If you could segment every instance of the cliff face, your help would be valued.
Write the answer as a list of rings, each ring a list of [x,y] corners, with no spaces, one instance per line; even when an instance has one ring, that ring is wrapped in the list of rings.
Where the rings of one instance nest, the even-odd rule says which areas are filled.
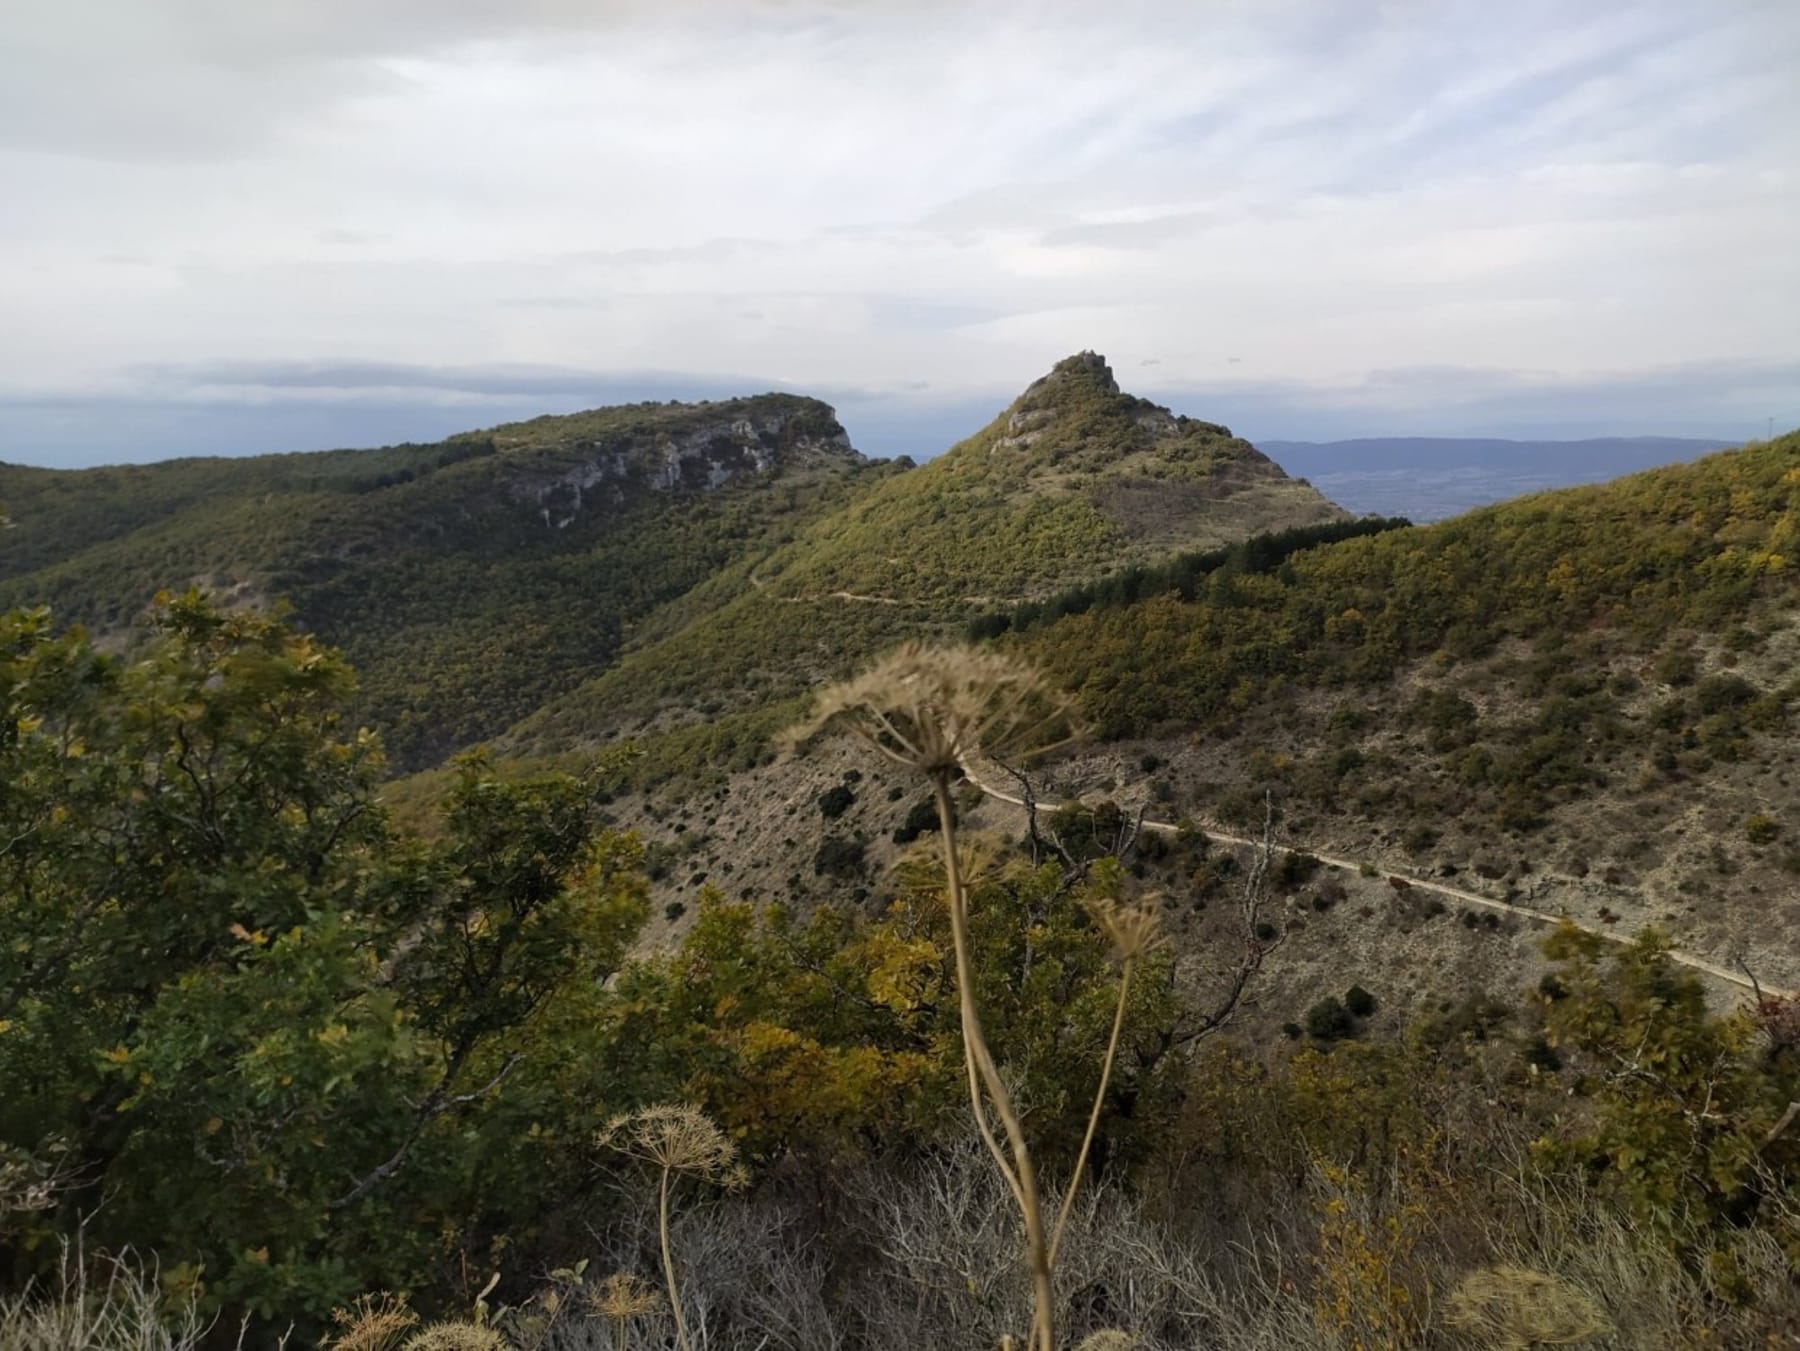
[[[620,506],[635,493],[709,493],[745,476],[766,475],[832,460],[846,465],[865,463],[827,404],[769,395],[764,398],[660,409],[641,426],[603,437],[577,436],[564,444],[578,462],[561,468],[535,463],[511,477],[506,490],[511,500],[536,506],[546,527],[565,530],[587,510],[601,504]],[[504,442],[507,428],[495,433],[497,447]]]

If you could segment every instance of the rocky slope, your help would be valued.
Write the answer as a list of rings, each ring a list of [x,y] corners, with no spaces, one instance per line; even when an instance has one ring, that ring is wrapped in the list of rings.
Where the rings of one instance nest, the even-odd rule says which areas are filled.
[[[1572,920],[1623,939],[1653,924],[1694,956],[1771,988],[1800,988],[1793,936],[1800,923],[1799,771],[1800,599],[1793,567],[1800,530],[1800,435],[1611,483],[1537,496],[1441,523],[1315,547],[1265,573],[1222,567],[1185,598],[1159,595],[1101,605],[1005,638],[1079,693],[1099,739],[1047,768],[1038,790],[1217,832],[1252,834],[1270,793],[1282,849],[1331,855],[1367,867],[1291,871],[1264,917],[1283,944],[1267,966],[1254,1017],[1276,1030],[1317,998],[1359,982],[1383,1000],[1382,1025],[1400,1026],[1416,1013],[1454,1014],[1486,990],[1508,998],[1537,978],[1541,921],[1424,887],[1423,882]],[[734,773],[638,781],[611,808],[655,841],[661,888],[685,917],[706,887],[753,899],[882,905],[888,866],[921,820],[922,788],[848,744]],[[1132,860],[1168,897],[1184,960],[1198,981],[1231,960],[1237,877],[1220,859],[1147,839]],[[962,801],[970,825],[1019,838],[1021,814],[970,790]]]

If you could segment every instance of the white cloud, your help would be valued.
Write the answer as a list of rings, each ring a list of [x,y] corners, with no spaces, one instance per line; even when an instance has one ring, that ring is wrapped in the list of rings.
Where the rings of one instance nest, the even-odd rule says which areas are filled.
[[[1611,379],[1662,367],[1800,361],[1800,259],[1787,241],[1800,210],[1800,11],[1787,3],[1661,4],[1180,4],[684,3],[519,2],[80,0],[7,17],[0,69],[0,394],[16,397],[132,388],[146,362],[168,371],[224,360],[556,365],[887,390],[1004,396],[1066,351],[1097,346],[1125,373],[1152,359],[1164,383],[1351,387],[1378,370],[1445,366]]]

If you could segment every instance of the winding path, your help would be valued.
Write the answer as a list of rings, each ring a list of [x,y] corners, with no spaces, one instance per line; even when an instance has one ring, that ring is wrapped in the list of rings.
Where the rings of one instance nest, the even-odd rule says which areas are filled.
[[[1381,874],[1405,882],[1409,889],[1426,891],[1493,910],[1551,924],[1568,923],[1582,931],[1616,944],[1629,945],[1634,939],[1603,927],[1587,924],[1573,918],[1499,900],[1423,878],[1382,870]],[[1667,953],[1669,959],[1754,994],[1758,985],[1748,977],[1701,957],[1672,948]],[[988,798],[1025,809],[1024,799],[993,787],[964,766],[965,777]],[[1209,839],[1239,846],[1255,847],[1259,841],[1217,830],[1209,823],[1199,823]],[[1360,872],[1361,862],[1307,850],[1327,866]],[[1763,983],[1760,990],[1765,996],[1800,998],[1794,990]],[[1144,819],[1141,824],[1143,829],[1172,834],[1179,829],[1175,824]],[[1035,806],[1053,811],[1069,803],[1038,801]]]

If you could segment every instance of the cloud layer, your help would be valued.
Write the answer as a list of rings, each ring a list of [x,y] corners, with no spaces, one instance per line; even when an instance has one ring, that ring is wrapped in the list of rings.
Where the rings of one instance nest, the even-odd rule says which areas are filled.
[[[431,2],[76,0],[0,20],[0,313],[0,459],[71,462],[163,452],[383,439],[592,400],[788,386],[838,396],[859,442],[925,454],[1070,350],[1104,350],[1126,383],[1264,436],[1309,437],[1389,431],[1746,434],[1800,421],[1800,256],[1788,243],[1800,196],[1800,10],[1782,0],[1687,4],[1153,3],[1080,4]]]

